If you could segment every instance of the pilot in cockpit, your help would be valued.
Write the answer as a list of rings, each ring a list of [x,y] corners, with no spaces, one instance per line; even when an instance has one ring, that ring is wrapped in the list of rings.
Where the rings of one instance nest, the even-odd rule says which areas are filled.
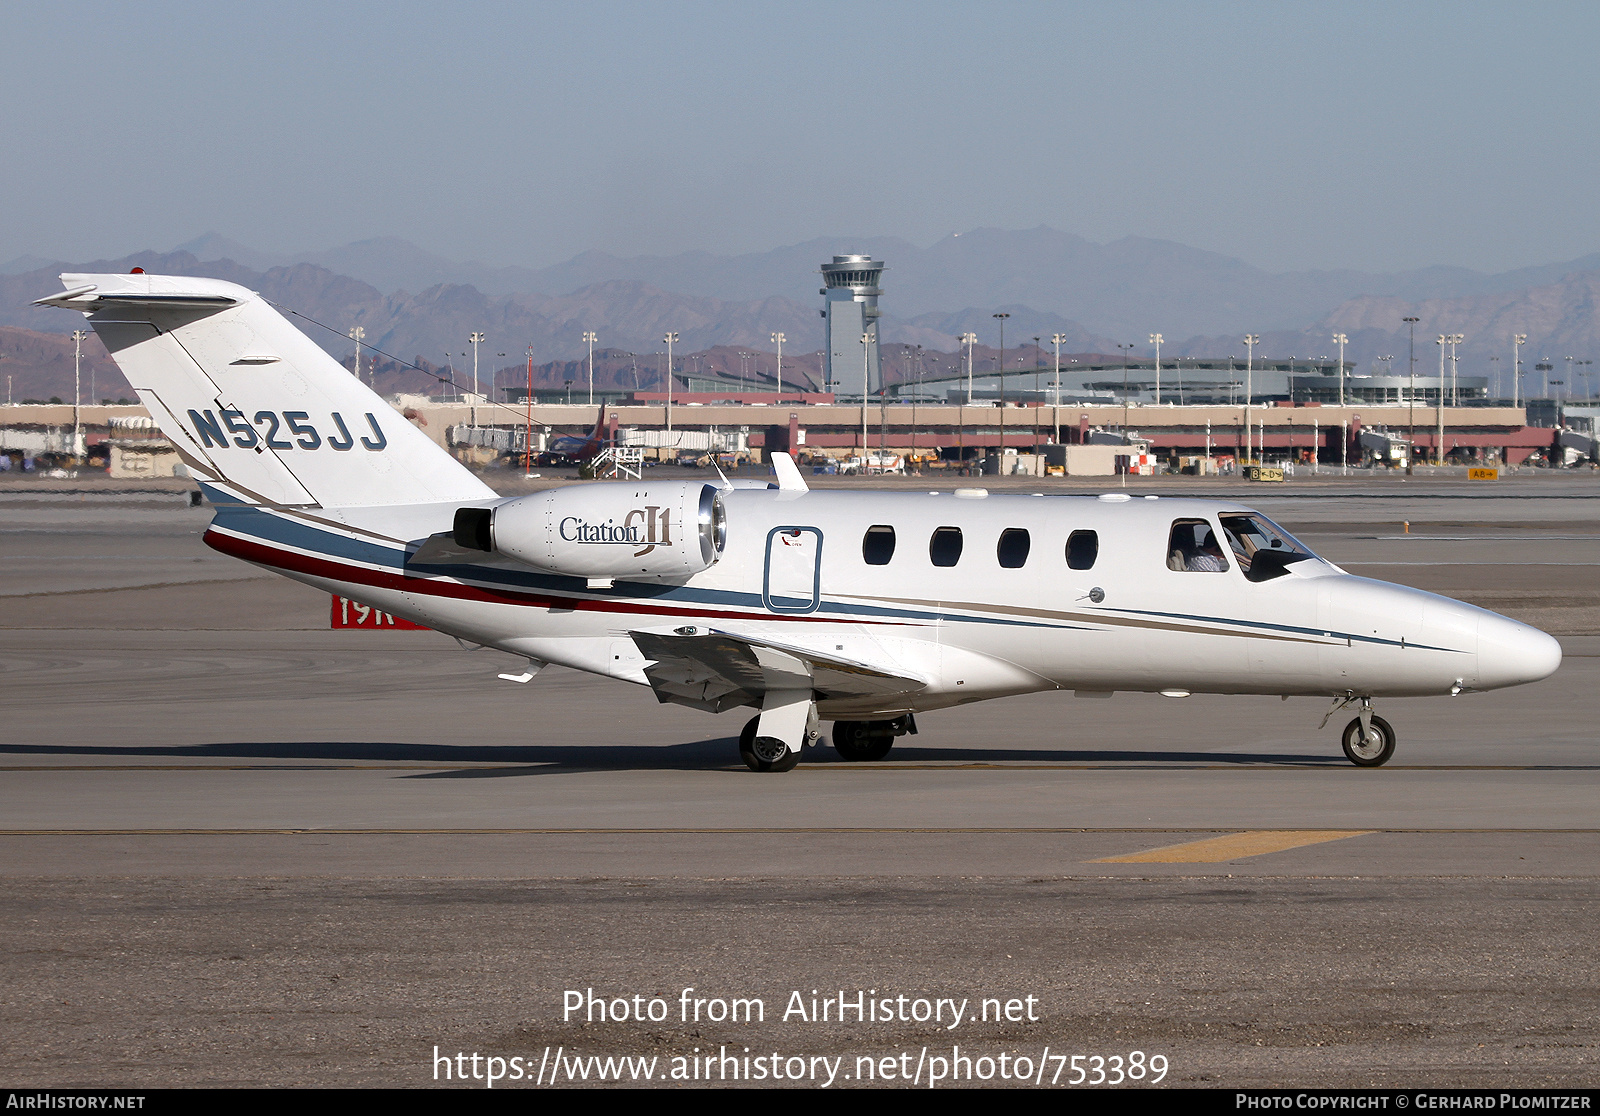
[[[1209,523],[1204,520],[1180,520],[1173,524],[1169,545],[1168,568],[1179,572],[1226,572],[1228,565]]]

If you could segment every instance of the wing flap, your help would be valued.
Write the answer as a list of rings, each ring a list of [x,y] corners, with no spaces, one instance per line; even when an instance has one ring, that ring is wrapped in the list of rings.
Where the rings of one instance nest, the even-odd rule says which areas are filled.
[[[869,663],[786,642],[709,629],[698,629],[693,635],[636,630],[629,633],[640,652],[651,663],[643,670],[659,700],[719,712],[742,705],[758,705],[769,689],[811,688],[819,700],[858,697],[881,697],[915,692],[926,688],[928,680],[889,665]]]

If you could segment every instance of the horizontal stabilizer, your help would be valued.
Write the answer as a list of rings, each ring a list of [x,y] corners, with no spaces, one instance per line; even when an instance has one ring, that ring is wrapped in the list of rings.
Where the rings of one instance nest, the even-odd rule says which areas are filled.
[[[501,562],[499,556],[483,550],[463,547],[456,542],[453,532],[440,532],[408,545],[406,567],[472,564],[489,564]]]

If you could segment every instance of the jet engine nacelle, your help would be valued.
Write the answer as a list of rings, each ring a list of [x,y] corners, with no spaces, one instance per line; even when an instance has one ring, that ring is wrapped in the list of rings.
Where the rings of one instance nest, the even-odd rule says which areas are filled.
[[[555,489],[514,499],[491,509],[463,508],[456,512],[454,536],[459,546],[500,554],[548,572],[592,579],[681,577],[701,572],[719,560],[725,541],[725,514],[718,487],[701,482],[649,483],[611,482]]]

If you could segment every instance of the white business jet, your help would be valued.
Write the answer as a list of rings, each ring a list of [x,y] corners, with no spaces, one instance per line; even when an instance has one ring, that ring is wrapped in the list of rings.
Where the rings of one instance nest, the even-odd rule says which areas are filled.
[[[788,455],[774,454],[775,482],[597,482],[502,499],[302,334],[255,292],[220,280],[149,275],[64,274],[65,290],[38,302],[83,312],[218,511],[204,538],[216,550],[469,641],[526,658],[525,682],[550,662],[651,687],[658,699],[713,712],[753,707],[739,750],[754,771],[790,770],[831,720],[833,745],[845,760],[881,760],[921,713],[998,697],[1050,690],[1322,696],[1358,712],[1342,733],[1342,749],[1353,764],[1378,767],[1394,753],[1395,731],[1372,710],[1375,697],[1461,694],[1538,681],[1557,670],[1562,652],[1554,638],[1521,623],[1441,596],[1345,574],[1259,513],[1233,503],[1171,498],[998,496],[977,488],[925,494],[809,490]]]

